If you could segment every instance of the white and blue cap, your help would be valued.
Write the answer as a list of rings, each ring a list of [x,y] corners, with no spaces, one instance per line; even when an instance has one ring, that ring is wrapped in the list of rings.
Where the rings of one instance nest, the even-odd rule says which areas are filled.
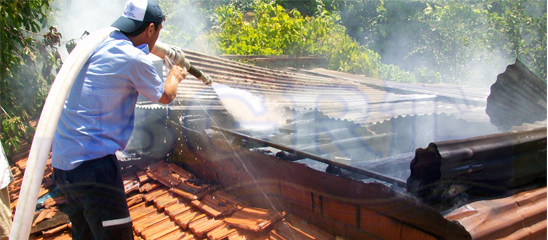
[[[153,0],[129,0],[126,4],[123,12],[121,17],[116,20],[111,26],[117,28],[123,32],[129,33],[133,32],[143,25],[143,23],[148,22],[160,23],[164,20],[164,16],[157,2]]]

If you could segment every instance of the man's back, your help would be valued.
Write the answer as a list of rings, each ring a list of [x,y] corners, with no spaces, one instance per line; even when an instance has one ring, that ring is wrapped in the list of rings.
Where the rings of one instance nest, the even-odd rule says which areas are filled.
[[[90,58],[86,63],[76,79],[65,104],[54,139],[52,161],[53,167],[65,170],[73,169],[84,161],[104,156],[124,148],[132,132],[134,117],[134,108],[139,92],[152,101],[157,101],[161,97],[164,90],[162,82],[151,63],[146,57],[149,48],[145,44],[135,47],[123,33],[115,31]]]

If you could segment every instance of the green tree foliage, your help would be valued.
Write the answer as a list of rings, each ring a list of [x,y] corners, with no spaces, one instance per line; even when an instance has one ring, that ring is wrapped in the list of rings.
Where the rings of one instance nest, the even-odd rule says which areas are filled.
[[[2,47],[0,54],[0,105],[1,139],[7,154],[17,149],[22,139],[30,140],[34,131],[28,124],[30,119],[39,115],[50,85],[53,80],[52,70],[57,64],[58,55],[55,50],[55,45],[59,43],[60,35],[55,28],[50,28],[50,31],[43,35],[38,33],[46,24],[47,16],[50,11],[50,0],[28,0],[22,1],[0,0],[0,40]]]
[[[321,15],[324,9],[330,12],[336,11],[337,4],[336,3],[337,0],[301,0],[297,1],[293,0],[275,0],[275,3],[281,6],[286,10],[290,11],[295,9],[305,16],[314,16]]]
[[[314,55],[325,56],[328,60],[328,69],[361,74],[372,77],[379,77],[380,57],[375,53],[361,46],[354,40],[345,34],[345,28],[336,23],[340,19],[338,14],[331,14],[324,10],[315,17],[304,17],[295,9],[288,13],[282,6],[272,3],[258,2],[253,8],[253,12],[243,13],[232,6],[222,6],[215,11],[219,17],[220,30],[217,36],[220,47],[225,54],[255,55],[297,55],[301,56]]]
[[[211,54],[220,54],[214,43],[209,43],[208,33],[211,29],[218,26],[217,19],[215,11],[218,7],[223,6],[230,5],[245,12],[252,9],[253,0],[158,0],[159,3],[166,17],[161,34],[160,41],[184,48]]]
[[[504,1],[502,0],[488,0],[485,5],[487,12],[487,16],[494,26],[502,36],[500,48],[502,49],[507,58],[518,58],[527,65],[540,77],[545,80],[547,76],[546,70],[547,66],[547,47],[547,1],[523,0]]]
[[[339,0],[337,5],[341,13],[341,23],[349,29],[347,33],[365,46],[380,54],[384,63],[396,65],[408,71],[414,72],[418,80],[426,68],[431,70],[430,78],[439,72],[444,82],[487,85],[493,83],[497,75],[506,65],[514,62],[517,57],[542,78],[546,79],[546,1],[528,0],[480,0],[396,1],[366,0]]]

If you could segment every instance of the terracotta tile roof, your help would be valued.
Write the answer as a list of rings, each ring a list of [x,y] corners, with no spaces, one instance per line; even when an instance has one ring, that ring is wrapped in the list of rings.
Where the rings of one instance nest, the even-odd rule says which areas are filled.
[[[57,235],[71,229],[72,227],[71,223],[68,223],[51,229],[46,231],[42,231],[42,235],[47,238],[50,237]],[[62,233],[61,235],[63,235]]]
[[[23,142],[20,147],[20,151],[14,155],[11,159],[13,161],[13,165],[11,166],[11,170],[14,177],[14,181],[8,185],[8,190],[10,194],[10,207],[13,213],[14,213],[18,202],[19,194],[23,178],[27,163],[28,158],[28,154],[30,150],[30,144]],[[53,169],[51,165],[51,152],[47,160],[43,178],[41,186],[39,191],[38,198],[42,197],[48,193],[49,193],[51,188],[53,188],[54,184],[53,180],[50,178],[53,173]],[[51,200],[47,203],[51,208],[52,204],[56,206],[55,200]]]
[[[138,171],[123,174],[125,187],[128,196],[127,201],[133,223],[134,238],[147,240],[154,239],[182,239],[186,240],[197,239],[268,239],[271,234],[271,230],[280,228],[271,225],[280,224],[286,213],[253,207],[221,190],[212,191],[211,187],[176,165],[162,161],[152,164],[143,171]],[[69,223],[62,223],[32,235],[31,239],[71,239],[70,231],[71,227]],[[37,222],[53,217],[59,210],[53,206],[64,204],[63,196],[49,199],[42,205],[47,208],[38,213]],[[197,199],[197,195],[191,194],[202,190],[204,185],[208,190],[201,198]],[[187,187],[179,188],[180,184],[189,179],[193,187]],[[152,186],[156,187],[140,191],[145,186]],[[309,227],[300,231],[310,232]],[[294,222],[295,217],[289,218],[289,220]],[[296,229],[306,225],[298,225]],[[158,179],[162,179],[161,183]]]
[[[457,221],[471,233],[473,239],[493,239],[497,238],[516,239],[539,239],[546,238],[547,225],[546,222],[547,198],[547,187],[542,187],[535,189],[526,191],[504,198],[473,202],[457,209],[445,215],[446,219]]]
[[[58,196],[60,197],[49,198],[44,201],[44,203],[40,206],[42,206],[47,209],[56,206],[60,205],[65,203],[66,200],[64,196]]]
[[[211,231],[225,224],[222,220],[215,220],[214,218],[210,217],[206,217],[199,220],[193,222],[189,224],[189,230],[195,234],[199,237],[202,238],[206,237],[206,234]]]
[[[174,164],[160,161],[137,171],[124,173],[124,181],[130,213],[133,220],[135,239],[275,239],[334,239],[334,236],[292,215],[267,209],[255,208],[208,183],[201,180]],[[519,238],[525,236],[545,236],[546,228],[546,187],[539,189],[521,193],[511,197],[497,200],[475,202],[444,216],[447,220],[459,221],[474,238],[498,236],[512,238]],[[70,226],[65,222],[59,221],[47,229],[35,232],[31,239],[70,239]],[[9,185],[14,197],[18,197],[18,185],[21,181],[25,163],[20,163],[12,168],[17,181]],[[43,203],[43,207],[49,208],[36,215],[44,214],[45,219],[49,212],[56,212],[52,219],[61,212],[51,210],[54,205],[63,204],[62,198],[52,198]],[[45,171],[44,183],[41,191],[48,193],[48,180],[51,173],[51,163],[47,164]],[[16,162],[27,161],[23,154]],[[496,213],[498,217],[493,217]]]
[[[153,184],[160,179],[163,186],[144,193],[130,192],[127,200],[133,222],[134,232],[136,236],[146,240],[153,239],[256,239],[259,235],[267,239],[273,224],[279,223],[281,219],[285,216],[285,212],[280,213],[272,210],[251,207],[242,201],[221,190],[207,193],[201,199],[196,199],[196,195],[190,193],[197,188],[179,188],[180,184],[189,179],[195,179],[195,183],[200,181],[191,174],[174,164],[163,162],[150,165],[145,172],[150,179],[144,177],[143,171],[138,171],[134,174],[139,183]],[[125,175],[127,184],[132,185],[134,176]],[[210,186],[200,182],[197,187]]]
[[[228,225],[226,224],[222,224],[222,225],[212,230],[207,233],[207,238],[212,240],[216,240],[225,239],[230,235],[231,235],[237,232],[237,230],[236,228],[232,228]]]
[[[59,212],[59,209],[57,208],[51,208],[47,209],[40,211],[38,215],[33,222],[32,226],[35,227],[37,224],[38,223],[46,219],[49,219],[56,215],[57,212]]]
[[[165,208],[165,212],[169,215],[170,215],[174,220],[176,215],[177,216],[184,212],[188,211],[192,208],[193,208],[189,202],[179,202],[178,204],[174,204],[170,206]]]
[[[197,179],[176,165],[163,162],[151,164],[145,171],[139,171],[124,174],[126,186],[138,186],[128,193],[127,201],[132,219],[135,239],[188,239],[288,239],[336,239],[333,235],[293,215],[268,209],[253,207],[222,190],[210,191],[198,200],[196,196],[176,187],[186,179]],[[546,232],[546,187],[528,191],[507,198],[471,203],[444,216],[449,220],[458,221],[477,239],[493,236],[520,238],[524,236],[536,236]],[[70,225],[66,222],[51,224],[50,228],[39,231],[32,235],[30,239],[70,239]],[[47,199],[43,205],[46,209],[37,213],[37,219],[44,218],[44,222],[54,220],[49,218],[59,212],[55,206],[64,203],[62,197]],[[145,172],[151,172],[151,169],[157,173],[171,176],[171,182],[164,182],[154,189],[142,192],[135,189],[141,189],[145,185],[157,185],[158,181],[149,176],[143,177]],[[525,219],[528,225],[521,227],[521,219]],[[186,194],[178,195],[174,189]],[[500,217],[491,217],[496,213]],[[502,231],[500,226],[505,226]]]

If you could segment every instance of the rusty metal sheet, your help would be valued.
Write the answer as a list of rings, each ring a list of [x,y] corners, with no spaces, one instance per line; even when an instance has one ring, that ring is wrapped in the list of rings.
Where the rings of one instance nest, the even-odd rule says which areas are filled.
[[[547,127],[489,135],[465,139],[430,143],[426,149],[417,149],[415,157],[411,163],[411,176],[407,179],[407,191],[420,197],[434,201],[444,198],[446,191],[437,192],[438,187],[445,188],[452,185],[463,185],[484,191],[503,192],[531,182],[541,177],[546,177],[546,171]]]
[[[506,71],[497,76],[497,80],[491,87],[491,93],[487,99],[487,103],[486,112],[490,117],[491,122],[505,132],[513,126],[519,126],[525,123],[533,123],[536,121],[546,120],[547,112],[546,104],[547,100],[547,89],[546,80],[542,80],[533,73],[522,63],[517,59],[515,64],[507,66]]]

